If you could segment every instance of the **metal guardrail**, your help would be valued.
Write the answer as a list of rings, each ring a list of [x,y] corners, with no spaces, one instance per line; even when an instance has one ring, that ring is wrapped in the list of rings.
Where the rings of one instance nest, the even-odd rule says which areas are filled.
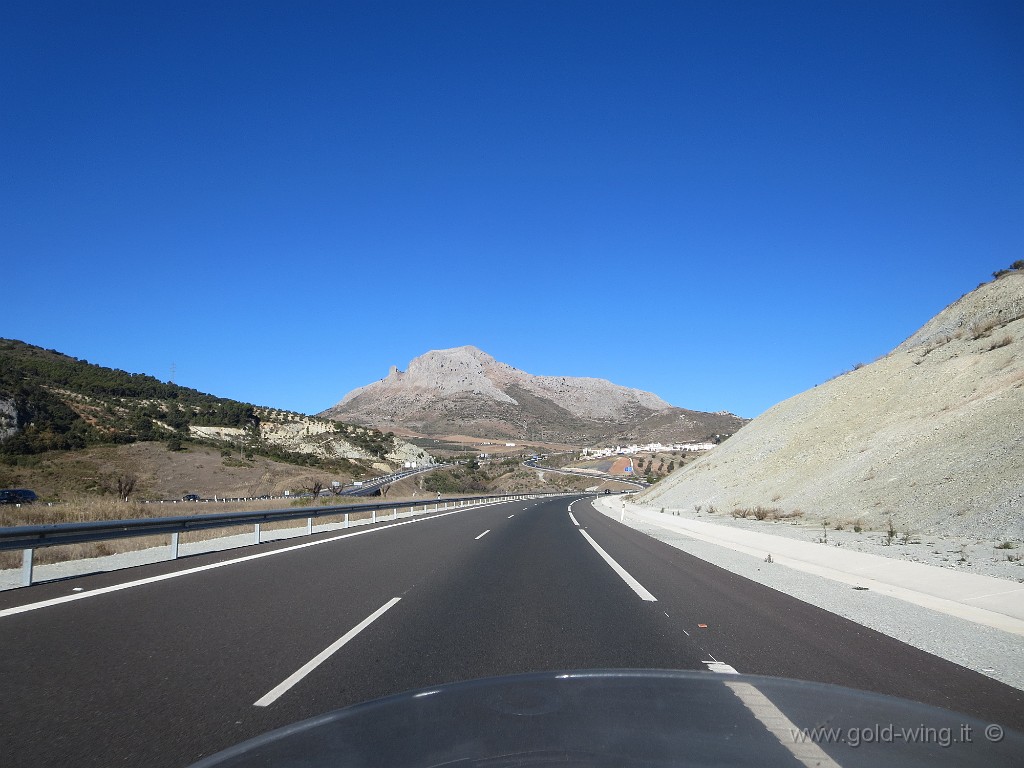
[[[321,517],[344,515],[343,527],[349,527],[349,514],[371,513],[371,523],[377,523],[379,512],[392,511],[395,520],[400,509],[408,508],[411,515],[421,506],[423,514],[432,511],[445,511],[485,501],[499,501],[563,495],[565,493],[525,493],[466,497],[451,497],[428,500],[310,507],[294,509],[219,513],[184,516],[67,523],[0,528],[0,551],[23,550],[22,586],[32,585],[33,555],[36,548],[160,534],[171,534],[171,560],[178,557],[179,535],[184,532],[254,525],[254,544],[260,543],[260,526],[269,523],[302,519],[307,519],[306,536],[313,533],[313,521]]]

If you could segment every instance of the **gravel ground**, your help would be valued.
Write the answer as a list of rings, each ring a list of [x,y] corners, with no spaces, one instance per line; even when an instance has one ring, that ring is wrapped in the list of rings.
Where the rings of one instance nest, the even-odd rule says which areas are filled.
[[[768,564],[758,558],[723,547],[696,540],[643,522],[626,515],[625,524],[712,564],[844,617],[925,651],[1024,691],[1024,643],[1019,636],[943,614],[868,590],[861,591],[828,579],[788,568],[777,563]],[[813,531],[804,526],[748,520],[735,520],[719,515],[690,516],[703,521],[737,526],[772,534],[813,541],[821,536],[821,530]],[[829,531],[829,543],[837,532],[843,540],[842,547],[859,543],[859,551],[913,559],[916,545],[886,546],[880,542],[884,535]],[[952,548],[949,544],[929,538],[919,547]],[[617,521],[620,513],[600,503],[594,506]],[[1019,579],[1024,578],[1024,570],[1013,563]],[[999,575],[970,566],[970,572]]]
[[[810,542],[820,542],[827,537],[827,545],[908,561],[943,567],[958,571],[999,578],[1024,583],[1024,543],[1016,540],[983,539],[967,536],[909,535],[900,531],[890,540],[885,531],[867,531],[857,532],[846,527],[842,531],[799,520],[760,521],[752,518],[735,518],[730,514],[695,513],[691,510],[654,507],[650,510],[664,509],[664,514],[745,529]]]

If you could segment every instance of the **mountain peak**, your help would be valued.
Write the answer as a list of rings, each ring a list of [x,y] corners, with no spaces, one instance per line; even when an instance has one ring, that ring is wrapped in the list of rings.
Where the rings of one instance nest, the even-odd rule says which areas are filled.
[[[734,432],[744,421],[738,417],[696,413],[675,408],[652,393],[620,386],[599,378],[534,376],[501,362],[473,345],[430,351],[413,359],[404,372],[393,366],[387,378],[349,392],[338,404],[324,411],[322,415],[383,428],[398,427],[431,434],[496,434],[523,439],[541,439],[554,442],[587,443],[602,439],[641,439],[639,423],[644,422],[644,437],[654,428],[666,439],[700,439],[709,434]]]

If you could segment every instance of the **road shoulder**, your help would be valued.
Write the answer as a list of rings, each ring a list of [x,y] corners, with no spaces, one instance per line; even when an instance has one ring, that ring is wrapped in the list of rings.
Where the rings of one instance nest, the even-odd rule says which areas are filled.
[[[898,640],[1024,691],[1024,646],[1020,634],[936,609],[937,602],[927,607],[878,588],[862,588],[870,579],[853,574],[859,584],[827,577],[811,569],[794,567],[798,563],[765,562],[771,549],[786,550],[779,538],[768,535],[759,544],[769,543],[769,548],[750,546],[751,541],[736,543],[732,549],[724,538],[727,527],[704,524],[719,531],[700,530],[705,536],[697,538],[694,531],[660,520],[657,511],[627,505],[623,522],[629,526],[705,561],[886,634]],[[594,507],[615,521],[623,517],[620,496],[613,499],[597,498]],[[1002,615],[1000,622],[1012,629],[1020,622],[1012,617]],[[1014,583],[1002,581],[1008,589],[1015,589]],[[713,541],[714,533],[723,536],[721,540]],[[972,618],[982,615],[975,611]]]

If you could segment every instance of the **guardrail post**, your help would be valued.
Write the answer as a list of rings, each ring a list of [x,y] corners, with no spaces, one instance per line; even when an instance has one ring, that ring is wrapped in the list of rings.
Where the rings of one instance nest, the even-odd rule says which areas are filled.
[[[171,559],[177,559],[179,554],[179,532],[175,532],[171,534]]]
[[[260,523],[256,523],[254,526],[254,543],[259,545],[260,541]]]
[[[31,586],[33,574],[33,549],[23,549],[22,568],[22,586]]]
[[[311,535],[313,532],[313,518],[307,518],[307,535]]]

